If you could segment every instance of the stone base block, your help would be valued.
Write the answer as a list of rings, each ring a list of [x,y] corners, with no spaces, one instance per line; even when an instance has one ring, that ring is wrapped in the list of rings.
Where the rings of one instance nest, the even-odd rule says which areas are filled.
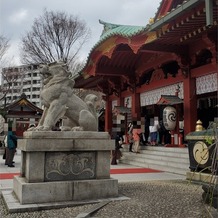
[[[21,176],[14,177],[13,193],[19,203],[27,209],[32,204],[64,204],[64,202],[69,202],[94,201],[98,199],[118,198],[118,180],[110,179],[110,153],[114,146],[114,140],[111,140],[109,134],[105,132],[90,132],[82,131],[74,132],[48,131],[46,132],[25,132],[23,138],[18,141],[18,147],[21,151]]]
[[[75,201],[90,200],[107,198],[114,197],[118,197],[118,180],[114,179],[87,180],[61,181],[48,182],[36,183],[27,183],[24,177],[15,176],[14,181],[14,192],[18,199],[21,204],[30,204],[54,202]]]
[[[188,180],[200,182],[213,184],[214,182],[215,184],[218,178],[218,175],[214,175],[206,173],[194,172],[187,172],[186,175],[186,179]]]
[[[130,200],[130,198],[121,195],[117,197],[108,198],[104,199],[87,200],[81,201],[69,201],[45,203],[27,204],[21,204],[14,194],[13,190],[3,190],[2,192],[2,196],[6,206],[9,213],[13,213],[30,212],[42,210],[58,209],[63,208],[69,207],[80,206],[87,204],[94,204],[94,206],[100,204],[104,202],[113,201]]]

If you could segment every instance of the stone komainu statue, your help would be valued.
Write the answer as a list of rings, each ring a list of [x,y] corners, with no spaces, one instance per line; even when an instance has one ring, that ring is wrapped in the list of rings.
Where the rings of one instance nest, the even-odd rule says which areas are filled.
[[[68,118],[67,122],[67,126],[63,126],[61,130],[70,130],[77,131],[75,130],[92,131],[97,131],[98,127],[96,108],[97,96],[92,94],[87,95],[84,101],[77,96],[73,92],[74,80],[69,79],[70,73],[67,69],[67,65],[62,62],[57,62],[46,65],[42,65],[40,72],[42,74],[44,86],[41,92],[40,98],[44,109],[42,116],[37,127],[30,128],[28,131],[47,131],[52,130],[58,120],[64,117]]]

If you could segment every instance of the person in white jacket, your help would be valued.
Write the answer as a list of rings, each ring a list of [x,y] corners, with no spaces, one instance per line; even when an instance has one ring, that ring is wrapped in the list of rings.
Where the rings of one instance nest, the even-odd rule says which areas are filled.
[[[158,132],[159,126],[158,124],[154,124],[154,125],[149,126],[150,138],[151,145],[153,146],[157,145],[158,136]]]

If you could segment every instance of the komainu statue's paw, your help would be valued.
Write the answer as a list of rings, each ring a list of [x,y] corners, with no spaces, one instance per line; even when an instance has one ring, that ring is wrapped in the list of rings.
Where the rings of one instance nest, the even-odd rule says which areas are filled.
[[[83,127],[77,126],[75,127],[74,127],[70,130],[73,131],[83,131],[84,130]]]
[[[65,126],[61,126],[60,129],[62,131],[71,131],[71,127]]]
[[[35,131],[36,127],[31,127],[26,130],[27,131]]]
[[[43,126],[38,126],[32,131],[43,131]]]
[[[39,126],[35,127],[31,127],[26,130],[28,131],[43,131],[43,126]]]
[[[45,126],[36,126],[38,127],[34,127],[27,130],[27,131],[51,131],[51,127]],[[30,130],[30,129],[31,129],[32,130]]]
[[[43,126],[43,129],[40,131],[51,131],[53,129],[51,127],[47,126]]]

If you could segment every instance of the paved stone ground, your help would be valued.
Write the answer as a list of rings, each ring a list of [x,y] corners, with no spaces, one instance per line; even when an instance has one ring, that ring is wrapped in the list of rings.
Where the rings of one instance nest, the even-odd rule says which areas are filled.
[[[191,184],[187,181],[181,180],[176,180],[172,181],[152,181],[119,183],[119,193],[132,199],[128,200],[111,202],[102,208],[91,217],[106,218],[153,218],[200,218],[205,218],[210,217],[207,212],[201,198],[202,190],[201,185]],[[68,208],[31,212],[8,214],[3,201],[2,196],[0,199],[0,217],[3,218],[65,218],[76,218],[80,213],[84,213],[91,209],[94,205],[92,204]]]

